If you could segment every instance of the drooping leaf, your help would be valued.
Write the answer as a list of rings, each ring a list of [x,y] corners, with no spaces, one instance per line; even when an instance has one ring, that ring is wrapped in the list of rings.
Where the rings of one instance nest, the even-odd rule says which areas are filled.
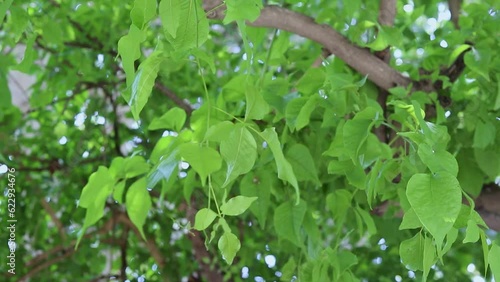
[[[151,197],[147,189],[147,180],[143,177],[138,180],[131,185],[128,190],[126,196],[126,205],[127,213],[130,219],[139,230],[144,240],[146,240],[146,238],[143,230],[143,226],[146,220],[147,215],[152,206]]]
[[[257,199],[250,207],[250,211],[256,216],[261,228],[264,228],[266,223],[269,208],[271,205],[271,198],[270,200],[272,185],[272,179],[273,175],[267,170],[263,170],[261,171],[251,172],[245,175],[240,183],[240,188],[242,196],[251,197],[256,197]]]
[[[223,258],[226,262],[227,264],[231,265],[237,252],[238,252],[241,246],[241,244],[237,236],[232,233],[228,232],[224,232],[224,233],[220,238],[218,242],[218,247],[221,252]]]
[[[236,126],[232,132],[221,141],[220,148],[220,152],[227,165],[227,169],[226,178],[223,187],[224,187],[240,175],[249,172],[254,165],[257,155],[257,146],[253,135],[243,126]]]
[[[300,192],[296,177],[290,164],[285,158],[276,132],[274,128],[268,128],[263,131],[261,135],[264,139],[271,150],[273,154],[276,164],[278,171],[278,176],[279,178],[288,182],[295,188],[296,196],[296,200],[298,204],[300,197]]]
[[[303,244],[303,239],[300,230],[307,208],[305,201],[300,201],[299,205],[295,205],[289,202],[284,203],[275,209],[274,218],[274,224],[277,235],[281,238],[288,240],[300,248]]]
[[[457,179],[451,174],[444,171],[433,175],[427,174],[416,174],[411,177],[407,185],[407,189],[406,194],[409,202],[423,225],[430,233],[434,237],[439,248],[444,238],[453,225],[457,218],[460,211],[462,198],[460,186]]]
[[[161,64],[165,58],[162,51],[155,51],[143,62],[141,64],[135,77],[134,81],[131,86],[131,96],[128,102],[131,108],[132,114],[137,121],[140,113],[146,104],[150,96]]]

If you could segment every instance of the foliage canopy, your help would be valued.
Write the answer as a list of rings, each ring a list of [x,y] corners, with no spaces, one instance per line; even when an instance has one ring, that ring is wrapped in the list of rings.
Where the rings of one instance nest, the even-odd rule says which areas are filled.
[[[500,281],[500,187],[500,54],[500,4],[496,1],[382,0],[300,1],[214,0],[6,1],[0,4],[2,27],[0,49],[0,170],[4,196],[0,200],[2,229],[9,217],[17,219],[15,237],[16,275],[4,274],[14,281],[106,281],[114,279],[125,281],[238,281],[248,278],[257,281],[391,281],[422,280],[465,281],[477,276]],[[34,80],[26,93],[11,92],[13,82],[23,72]],[[27,107],[12,102],[24,94],[29,100]],[[12,234],[1,232],[1,242],[7,242]],[[1,255],[1,265],[9,264],[9,258]],[[5,207],[15,198],[15,210]]]

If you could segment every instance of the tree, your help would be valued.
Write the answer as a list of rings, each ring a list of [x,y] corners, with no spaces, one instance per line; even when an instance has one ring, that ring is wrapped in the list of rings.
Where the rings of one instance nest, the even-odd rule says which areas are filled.
[[[500,46],[500,4],[496,1],[395,1],[268,1],[209,0],[61,1],[6,1],[0,4],[2,22],[0,68],[0,168],[5,196],[0,199],[2,228],[9,227],[0,236],[7,254],[0,261],[9,268],[4,278],[14,281],[145,281],[238,281],[248,279],[259,281],[389,281],[424,280],[465,281],[477,277],[500,280],[500,191],[497,183],[500,176],[500,57],[496,51]],[[21,72],[36,80],[29,88],[29,106],[25,108],[11,102],[23,94],[10,91]]]

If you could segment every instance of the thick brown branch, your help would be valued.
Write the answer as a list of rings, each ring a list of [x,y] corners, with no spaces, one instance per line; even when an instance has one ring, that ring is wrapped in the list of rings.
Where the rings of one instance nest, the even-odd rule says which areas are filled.
[[[396,86],[407,86],[412,81],[395,70],[367,50],[359,47],[351,43],[342,35],[328,25],[315,23],[314,19],[299,13],[283,8],[276,6],[267,6],[262,9],[260,17],[255,21],[249,25],[257,27],[261,27],[276,28],[294,33],[319,43],[341,59],[354,69],[363,75],[368,75],[368,79],[380,87],[387,90]],[[211,12],[208,16],[212,18],[223,19],[223,14],[219,9]],[[204,6],[207,11],[215,7],[216,1],[207,1]]]
[[[456,29],[459,29],[459,16],[461,4],[461,0],[448,0],[448,4],[451,16],[451,20],[454,25]]]
[[[381,0],[380,3],[378,20],[381,25],[388,26],[393,26],[396,13],[396,0]]]

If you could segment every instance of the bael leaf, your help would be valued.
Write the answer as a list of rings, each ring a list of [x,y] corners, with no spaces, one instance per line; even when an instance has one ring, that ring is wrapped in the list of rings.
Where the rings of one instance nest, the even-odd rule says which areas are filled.
[[[148,127],[148,130],[167,129],[173,130],[177,132],[180,132],[185,123],[187,115],[185,111],[177,107],[174,107],[168,111],[160,117],[153,119]]]
[[[236,216],[241,214],[245,212],[257,198],[258,197],[256,197],[237,196],[230,199],[220,207],[222,214],[232,216]]]
[[[251,22],[255,21],[259,17],[261,8],[263,7],[262,1],[258,0],[229,0],[225,1],[227,8],[226,15],[223,21],[224,24],[227,24],[233,21],[242,20],[247,20]]]
[[[298,205],[294,205],[290,202],[284,203],[275,209],[274,218],[274,226],[277,234],[280,238],[285,239],[300,247],[303,245],[303,239],[300,231],[302,224],[307,208],[307,206],[305,202],[301,200]]]
[[[221,252],[223,258],[226,262],[227,264],[231,265],[237,252],[238,252],[241,246],[241,244],[237,236],[230,232],[224,232],[222,236],[220,238],[218,242],[218,247]]]
[[[198,1],[194,0],[174,1],[161,0],[159,7],[159,13],[163,26],[165,36],[167,40],[176,51],[182,52],[193,48],[200,47],[208,38],[208,21],[204,12]],[[171,23],[175,24],[172,26],[167,26]]]
[[[489,251],[488,255],[489,265],[493,275],[495,279],[495,281],[500,281],[500,248],[497,243],[493,243],[490,250]]]
[[[422,236],[420,232],[413,237],[404,241],[400,243],[399,253],[402,261],[406,268],[413,270],[423,270],[424,250],[424,240],[425,240]]]
[[[269,106],[263,98],[261,93],[260,93],[259,89],[252,84],[247,84],[245,93],[246,99],[246,105],[245,120],[262,120],[269,111]]]
[[[406,194],[409,202],[423,225],[435,239],[439,249],[445,236],[453,226],[457,218],[461,208],[462,195],[460,186],[457,179],[451,174],[444,171],[433,175],[427,174],[416,174],[412,176],[408,182]]]
[[[221,141],[220,148],[220,152],[227,165],[227,169],[226,178],[222,186],[224,187],[240,175],[247,173],[253,168],[257,155],[257,146],[253,135],[242,125],[237,125],[232,132]]]
[[[210,226],[217,216],[217,214],[213,211],[212,210],[207,208],[202,208],[204,209],[201,209],[196,213],[195,218],[194,229],[201,231],[204,230]]]
[[[140,49],[140,43],[145,40],[144,32],[142,31],[134,25],[131,25],[128,34],[120,38],[118,42],[118,52],[122,60],[122,65],[126,75],[127,86],[131,87],[134,80],[135,72],[135,68],[134,64],[136,60],[140,58],[141,54]],[[122,95],[127,102],[127,104],[130,100],[130,93],[123,93]]]
[[[458,173],[458,164],[454,156],[450,153],[444,150],[435,150],[431,148],[432,147],[424,143],[419,146],[418,150],[418,154],[423,163],[428,166],[431,172],[436,173],[443,171],[451,174],[456,177]]]
[[[281,147],[275,128],[268,128],[263,131],[261,135],[266,142],[270,148],[273,154],[276,164],[278,171],[278,178],[279,178],[288,182],[295,188],[297,205],[299,203],[300,197],[300,192],[297,181],[296,177],[290,164],[285,158],[282,151]]]
[[[222,159],[217,151],[209,147],[200,146],[200,145],[192,143],[187,143],[181,145],[179,149],[180,154],[191,166],[200,176],[203,186],[208,175],[220,169],[222,164]]]
[[[160,14],[163,15],[162,18],[164,29],[175,39],[177,36],[177,29],[179,28],[181,20],[181,15],[182,3],[188,1],[182,0],[162,0],[160,3]]]
[[[267,170],[261,170],[249,173],[244,176],[240,183],[240,190],[242,195],[248,197],[255,197],[258,199],[250,206],[250,210],[256,217],[262,229],[263,227],[264,229],[268,213],[268,210],[271,204],[270,195],[271,197],[272,182],[273,174]]]
[[[165,58],[162,51],[157,50],[152,53],[144,62],[142,62],[136,75],[133,83],[131,87],[131,96],[128,102],[131,108],[132,114],[137,121],[139,119],[139,115],[142,110],[147,102],[150,96],[161,64]]]
[[[286,152],[286,157],[289,161],[293,168],[298,181],[306,181],[308,180],[314,183],[319,185],[320,181],[319,182],[318,174],[316,169],[314,160],[308,148],[301,144],[295,144],[290,146]]]
[[[138,28],[142,30],[147,23],[156,16],[157,2],[156,0],[135,0],[134,5],[130,13],[130,18],[132,19],[132,23]]]
[[[134,156],[132,157],[124,159],[123,168],[124,177],[128,179],[138,176],[145,173],[149,171],[150,167],[149,165],[142,156]]]
[[[144,240],[146,240],[146,238],[143,230],[143,226],[147,217],[147,215],[152,206],[151,198],[147,189],[147,185],[146,178],[142,177],[131,185],[128,190],[126,196],[126,200],[125,204],[128,216],[132,222],[137,227],[141,234]]]

